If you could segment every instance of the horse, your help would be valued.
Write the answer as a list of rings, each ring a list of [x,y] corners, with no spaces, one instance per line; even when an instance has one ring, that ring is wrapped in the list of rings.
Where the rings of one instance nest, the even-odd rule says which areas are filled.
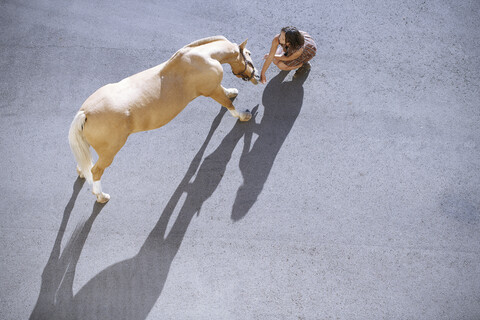
[[[159,128],[165,125],[178,115],[190,102],[199,96],[210,97],[229,110],[232,116],[242,121],[248,121],[252,116],[249,111],[238,111],[231,102],[238,94],[238,90],[234,88],[225,89],[221,84],[223,73],[222,64],[229,63],[235,77],[257,84],[259,77],[251,59],[251,53],[246,49],[247,39],[239,45],[231,42],[221,35],[198,40],[187,45],[180,49],[166,62],[126,78],[118,82],[103,86],[86,99],[72,121],[68,137],[70,146],[77,163],[77,172],[80,178],[85,178],[91,186],[97,202],[106,203],[110,198],[109,194],[102,192],[101,179],[105,169],[111,165],[115,156],[124,145],[130,134]],[[90,146],[96,151],[98,158],[94,166],[91,154]]]

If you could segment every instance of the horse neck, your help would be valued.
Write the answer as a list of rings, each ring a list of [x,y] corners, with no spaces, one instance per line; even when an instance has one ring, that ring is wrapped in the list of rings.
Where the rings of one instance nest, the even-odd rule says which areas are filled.
[[[240,58],[238,46],[228,41],[224,42],[220,44],[220,42],[212,51],[211,56],[212,58],[217,60],[222,64],[227,63],[231,65],[232,66],[239,63],[240,61],[239,57]]]
[[[202,54],[207,55],[223,64],[228,63],[232,67],[237,66],[242,63],[240,54],[238,46],[232,43],[226,39],[222,37],[223,39],[217,38],[219,39],[214,38],[214,41],[205,41],[209,39],[209,38],[199,40],[191,44],[186,46],[180,50],[175,53],[164,65],[164,72],[171,67],[175,66],[178,60],[177,58],[187,53],[191,50],[200,50]]]

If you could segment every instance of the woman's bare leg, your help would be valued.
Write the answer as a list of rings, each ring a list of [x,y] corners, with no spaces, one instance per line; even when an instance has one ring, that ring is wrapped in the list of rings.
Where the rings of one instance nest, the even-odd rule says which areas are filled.
[[[280,46],[279,45],[275,54],[276,55],[282,55],[286,52],[284,52],[282,47]],[[274,57],[272,62],[276,65],[281,61],[279,60],[278,59]],[[268,57],[268,54],[267,53],[264,57],[265,61]]]
[[[277,65],[278,68],[282,70],[288,71],[295,70],[301,67],[304,64],[302,64],[295,66],[288,66],[281,61],[279,61]]]

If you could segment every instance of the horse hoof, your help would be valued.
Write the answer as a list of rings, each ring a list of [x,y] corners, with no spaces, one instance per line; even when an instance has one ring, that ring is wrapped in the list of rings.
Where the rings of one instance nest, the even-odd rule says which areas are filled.
[[[84,174],[82,172],[79,167],[75,168],[77,169],[77,173],[80,178],[83,179],[85,178]]]
[[[249,112],[242,112],[240,117],[239,120],[243,122],[249,121],[252,117],[252,114]]]
[[[110,199],[110,195],[105,193],[101,193],[100,195],[97,195],[97,202],[101,203],[105,203],[109,201]]]

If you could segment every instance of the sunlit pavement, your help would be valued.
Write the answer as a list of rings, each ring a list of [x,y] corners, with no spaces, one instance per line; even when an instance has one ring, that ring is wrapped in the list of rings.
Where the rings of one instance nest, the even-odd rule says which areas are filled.
[[[46,1],[8,0],[0,2],[0,172],[2,199],[0,205],[0,319],[36,319],[480,319],[480,93],[480,3],[476,1],[338,1],[330,2],[226,1],[147,2],[125,1]],[[234,77],[226,64],[223,85],[240,90],[234,106],[255,112],[251,122],[241,124],[210,98],[197,98],[169,124],[155,131],[133,134],[102,177],[103,189],[113,197],[106,205],[96,204],[89,185],[76,176],[75,163],[66,140],[70,123],[84,100],[98,88],[166,61],[180,47],[206,36],[223,35],[236,44],[246,40],[258,70],[275,34],[287,24],[309,32],[319,45],[310,73],[296,78],[271,66],[267,73],[268,84],[255,86]]]

